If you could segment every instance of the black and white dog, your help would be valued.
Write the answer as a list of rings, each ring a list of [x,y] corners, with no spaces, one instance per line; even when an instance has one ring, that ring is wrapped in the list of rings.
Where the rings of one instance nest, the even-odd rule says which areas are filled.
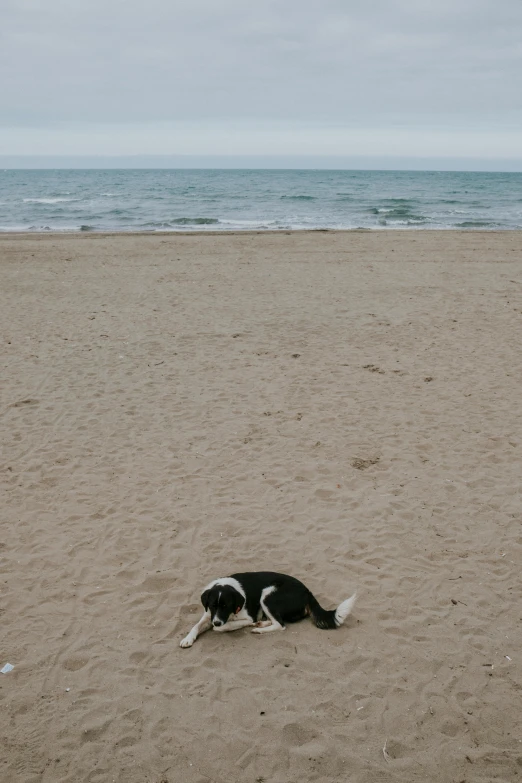
[[[285,622],[296,622],[310,615],[316,626],[322,629],[334,629],[342,625],[354,606],[356,594],[344,601],[334,610],[324,610],[307,587],[295,577],[269,572],[246,572],[212,581],[204,590],[200,598],[205,610],[203,616],[180,643],[183,648],[191,647],[199,635],[211,628],[219,633],[237,630],[247,626],[254,626],[251,633],[265,633],[285,629]]]

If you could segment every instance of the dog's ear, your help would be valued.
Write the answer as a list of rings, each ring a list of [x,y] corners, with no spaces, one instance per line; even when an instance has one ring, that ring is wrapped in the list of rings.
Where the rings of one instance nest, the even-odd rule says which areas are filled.
[[[234,591],[235,595],[234,594],[234,598],[236,602],[235,614],[238,614],[240,610],[244,607],[245,603],[245,599],[238,591]]]
[[[201,597],[201,601],[203,605],[205,610],[208,611],[209,599],[210,589],[206,589],[202,594]]]

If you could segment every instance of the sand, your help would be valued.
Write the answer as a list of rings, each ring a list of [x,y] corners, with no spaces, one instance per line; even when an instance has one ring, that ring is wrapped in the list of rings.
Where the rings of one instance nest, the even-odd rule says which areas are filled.
[[[522,776],[521,487],[522,465],[522,235],[518,233],[463,233],[419,231],[273,234],[0,236],[2,347],[0,589],[0,666],[9,661],[16,668],[0,677],[0,781],[8,783],[239,783],[515,781]],[[306,621],[277,634],[205,634],[188,650],[178,644],[201,614],[200,589],[212,578],[251,569],[281,570],[302,578],[328,609],[357,590],[360,600],[344,628],[322,632]]]

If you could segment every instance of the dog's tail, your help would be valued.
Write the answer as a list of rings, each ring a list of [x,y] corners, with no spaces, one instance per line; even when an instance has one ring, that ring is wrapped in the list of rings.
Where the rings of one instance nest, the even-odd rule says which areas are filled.
[[[315,625],[321,629],[335,629],[342,625],[351,612],[356,600],[355,592],[351,597],[344,601],[334,610],[326,610],[322,608],[315,597],[310,592],[308,604],[309,611]]]

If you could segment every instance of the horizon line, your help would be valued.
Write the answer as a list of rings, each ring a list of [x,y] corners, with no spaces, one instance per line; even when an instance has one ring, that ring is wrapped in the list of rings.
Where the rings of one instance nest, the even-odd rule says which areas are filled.
[[[50,170],[54,169],[75,170],[119,169],[184,170],[326,170],[351,171],[419,171],[485,173],[522,173],[522,158],[489,158],[442,156],[386,156],[296,155],[274,154],[270,155],[148,154],[119,155],[107,154],[85,155],[2,155],[0,157],[0,169],[11,170]]]

